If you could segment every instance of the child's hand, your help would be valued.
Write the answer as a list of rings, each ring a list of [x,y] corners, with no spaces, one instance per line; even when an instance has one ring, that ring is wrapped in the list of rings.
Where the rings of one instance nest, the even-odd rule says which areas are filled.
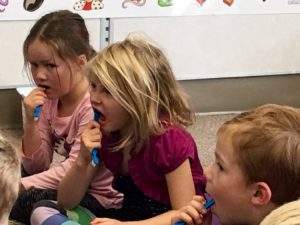
[[[26,122],[34,122],[34,112],[36,107],[40,105],[43,105],[47,97],[47,96],[44,91],[45,91],[45,88],[41,87],[38,87],[34,89],[23,99],[24,106],[26,119]]]
[[[207,211],[204,206],[205,199],[201,196],[194,196],[192,201],[186,206],[179,209],[177,213],[172,217],[171,224],[174,225],[176,222],[181,221],[185,222],[188,225],[194,225],[203,224],[203,219]]]
[[[106,218],[97,218],[93,220],[90,224],[91,225],[121,225],[122,223],[123,222],[114,219]]]
[[[102,134],[100,130],[100,125],[99,123],[92,120],[92,121],[89,122],[83,131],[81,138],[81,150],[79,154],[79,158],[80,156],[86,163],[90,163],[92,160],[92,150],[95,148],[100,148],[101,146],[101,144]]]

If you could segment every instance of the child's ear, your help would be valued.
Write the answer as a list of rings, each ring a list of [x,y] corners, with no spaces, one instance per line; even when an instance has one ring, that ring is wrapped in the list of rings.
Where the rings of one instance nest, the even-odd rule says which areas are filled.
[[[87,59],[85,55],[83,54],[81,54],[78,58],[78,63],[81,69],[87,62]]]
[[[254,193],[251,200],[253,205],[265,205],[269,203],[271,201],[272,193],[270,188],[269,185],[264,182],[256,182],[255,184],[255,188]]]

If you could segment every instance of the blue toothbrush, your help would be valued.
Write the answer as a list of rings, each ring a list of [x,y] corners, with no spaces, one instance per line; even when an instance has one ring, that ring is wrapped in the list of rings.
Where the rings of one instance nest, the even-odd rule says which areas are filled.
[[[205,208],[208,209],[213,205],[214,205],[215,201],[212,199],[210,199],[206,201],[204,205]],[[186,223],[182,221],[179,221],[174,224],[175,225],[186,225]]]
[[[92,165],[95,166],[98,164],[99,164],[100,160],[98,156],[97,155],[98,149],[96,148],[95,147],[92,151],[92,157],[93,157],[92,161]],[[95,110],[94,111],[94,121],[98,122],[101,116],[100,112],[99,112]]]
[[[37,105],[39,106],[36,106],[34,113],[34,120],[37,120],[41,111],[41,105]]]

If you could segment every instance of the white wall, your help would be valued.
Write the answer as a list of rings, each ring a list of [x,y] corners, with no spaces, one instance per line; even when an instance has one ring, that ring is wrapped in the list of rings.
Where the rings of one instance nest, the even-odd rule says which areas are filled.
[[[212,15],[193,17],[144,18],[114,19],[113,40],[118,40],[122,39],[131,31],[143,31],[162,46],[166,51],[173,65],[177,78],[181,80],[228,77],[239,77],[296,73],[300,71],[300,27],[299,23],[300,19],[300,14],[272,14],[268,15]]]
[[[35,21],[1,21],[0,24],[0,89],[13,88],[17,87],[26,86],[30,84],[30,80],[27,75],[23,70],[23,64],[22,45],[30,29],[33,25]],[[91,19],[86,21],[86,23],[91,36],[91,42],[95,49],[99,51],[100,39],[100,19]]]
[[[126,18],[112,19],[112,41],[122,40],[130,31],[143,31],[155,40],[164,49],[171,60],[177,79],[186,80],[214,78],[241,77],[300,73],[300,59],[299,55],[300,49],[300,27],[299,22],[300,14],[283,14],[255,15],[211,15],[187,17]],[[22,73],[23,64],[22,49],[22,44],[34,21],[6,21],[0,23],[0,89],[12,88],[29,85],[29,81],[26,74]],[[100,43],[100,19],[86,20],[93,44],[98,51]]]

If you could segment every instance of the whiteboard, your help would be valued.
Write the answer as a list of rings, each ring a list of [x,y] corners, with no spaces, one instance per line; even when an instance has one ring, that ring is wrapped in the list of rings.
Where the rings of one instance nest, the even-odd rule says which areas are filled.
[[[268,15],[209,15],[193,17],[141,18],[127,18],[114,19],[112,32],[114,41],[122,40],[130,32],[143,31],[161,46],[167,54],[170,60],[178,80],[237,77],[268,75],[291,74],[300,72],[300,14],[270,14]]]
[[[288,74],[300,73],[300,29],[299,23],[300,14],[283,14],[255,15],[213,15],[182,17],[125,18],[112,19],[111,34],[111,42],[121,40],[133,31],[144,31],[165,50],[170,60],[178,80],[185,80],[219,78]],[[34,21],[2,21],[0,25],[0,89],[27,86],[30,82],[26,74],[22,71],[23,67],[22,44]],[[100,47],[100,19],[88,19],[87,23],[92,43],[97,51]]]
[[[22,46],[24,41],[35,21],[0,21],[0,60],[1,64],[0,69],[0,89],[14,88],[18,87],[27,86],[31,84],[30,79],[23,69],[24,62],[22,52]],[[97,51],[99,50],[100,42],[100,19],[90,19],[85,21],[91,37],[91,43]]]

